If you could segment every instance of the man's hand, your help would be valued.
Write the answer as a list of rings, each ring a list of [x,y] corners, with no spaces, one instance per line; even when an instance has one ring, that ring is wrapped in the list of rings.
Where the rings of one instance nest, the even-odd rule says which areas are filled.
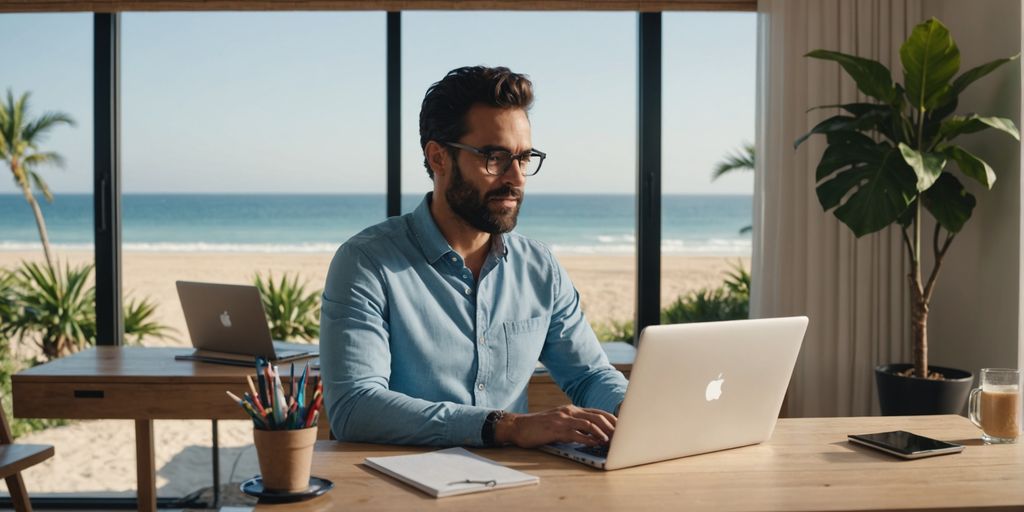
[[[599,409],[583,408],[570,405],[537,413],[527,414],[507,413],[495,426],[495,441],[499,444],[513,444],[520,447],[531,448],[553,442],[578,442],[590,446],[608,444],[615,430],[616,416]]]

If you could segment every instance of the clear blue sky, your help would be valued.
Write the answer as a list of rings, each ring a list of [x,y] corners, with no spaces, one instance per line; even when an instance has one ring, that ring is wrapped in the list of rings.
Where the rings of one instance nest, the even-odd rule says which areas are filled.
[[[122,16],[123,170],[124,192],[385,192],[385,16],[383,12],[269,13],[130,13]],[[426,88],[456,66],[481,64],[504,65],[532,76],[537,100],[531,115],[534,145],[550,154],[542,173],[528,183],[527,192],[633,193],[636,158],[636,13],[407,12],[403,14],[402,139],[403,192],[422,192],[431,187],[421,163],[417,124],[419,105]],[[711,167],[728,152],[754,137],[755,15],[751,13],[665,13],[663,21],[663,192],[668,193],[751,193],[752,177],[747,173],[710,182]],[[67,170],[45,169],[44,174],[56,193],[92,191],[92,14],[1,14],[0,51],[6,57],[0,76],[0,88],[32,92],[34,114],[57,109],[72,114],[79,126],[54,130],[44,146],[66,156]],[[0,193],[16,192],[10,177],[0,177]]]

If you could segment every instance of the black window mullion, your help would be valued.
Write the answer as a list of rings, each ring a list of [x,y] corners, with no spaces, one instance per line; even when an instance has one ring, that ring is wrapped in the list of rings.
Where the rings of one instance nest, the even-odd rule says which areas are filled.
[[[116,13],[94,13],[94,240],[97,345],[122,345],[124,326],[122,302],[121,243],[120,131],[120,99],[119,88],[120,54],[119,50],[120,28],[120,15]]]
[[[401,215],[401,131],[400,93],[401,85],[401,12],[387,12],[387,63],[386,67],[387,93],[387,114],[386,142],[387,162],[387,217]]]
[[[660,323],[661,218],[661,122],[662,60],[661,12],[638,13],[638,153],[637,176],[637,264],[635,341],[644,327]]]

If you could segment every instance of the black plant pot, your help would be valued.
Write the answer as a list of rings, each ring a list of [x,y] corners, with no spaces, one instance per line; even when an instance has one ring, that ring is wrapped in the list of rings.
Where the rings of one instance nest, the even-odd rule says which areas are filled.
[[[896,374],[914,366],[911,364],[890,364],[877,366],[875,372],[882,415],[960,414],[970,391],[974,376],[969,372],[961,370],[934,366],[929,367],[931,371],[937,371],[945,376],[947,380],[932,380],[915,377],[905,377]]]

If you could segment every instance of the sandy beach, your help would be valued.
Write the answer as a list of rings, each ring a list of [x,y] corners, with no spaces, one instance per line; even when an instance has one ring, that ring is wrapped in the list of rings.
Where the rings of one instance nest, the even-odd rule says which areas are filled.
[[[332,253],[186,253],[124,252],[123,291],[130,298],[148,297],[157,304],[156,320],[175,330],[170,338],[144,340],[145,346],[188,345],[188,337],[174,285],[177,279],[228,283],[251,284],[254,273],[297,274],[307,282],[309,290],[322,288]],[[56,457],[23,473],[32,493],[97,491],[127,495],[135,489],[134,438],[132,423],[128,421],[81,421],[65,427],[55,428],[21,437],[18,442],[54,444]],[[632,319],[635,299],[635,257],[628,256],[558,255],[580,293],[584,311],[592,324]],[[158,421],[156,425],[158,492],[159,496],[180,496],[212,484],[210,460],[211,427],[209,421]],[[720,285],[726,272],[739,262],[749,270],[749,257],[673,256],[662,257],[662,304],[666,305],[680,295],[697,288]],[[243,421],[221,421],[220,426],[221,482],[240,481],[258,472],[255,454],[251,446],[251,424]],[[0,252],[0,267],[12,268],[22,260],[41,260],[39,252]],[[92,263],[92,252],[58,252],[59,261],[75,264]],[[30,351],[16,347],[19,358]]]

